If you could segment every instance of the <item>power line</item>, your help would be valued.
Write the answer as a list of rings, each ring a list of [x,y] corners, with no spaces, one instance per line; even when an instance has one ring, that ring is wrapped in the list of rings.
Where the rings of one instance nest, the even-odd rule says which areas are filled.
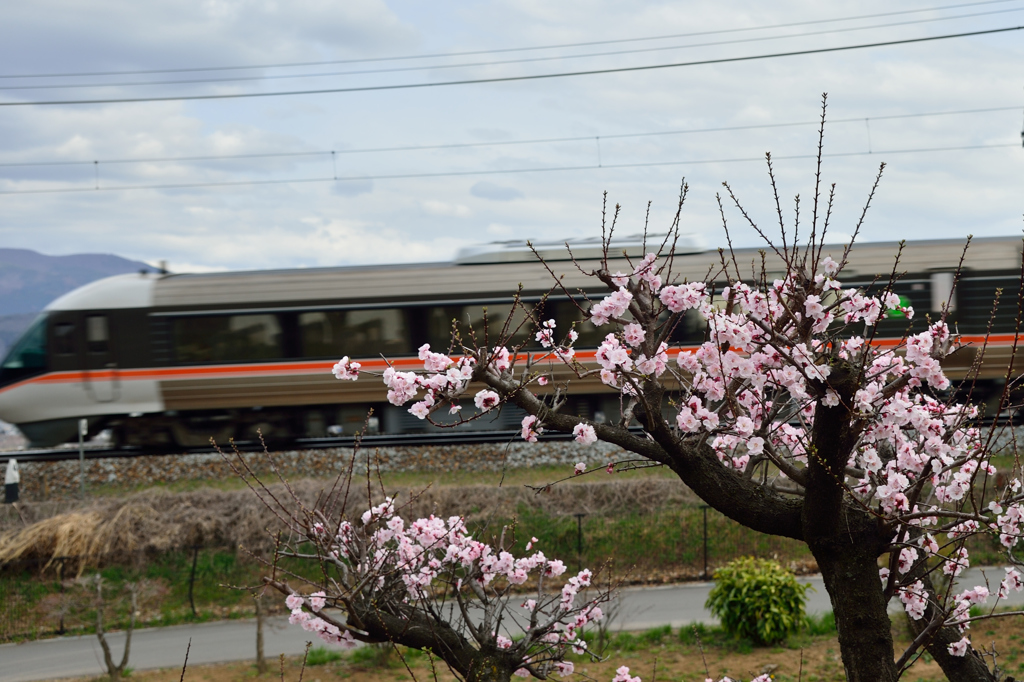
[[[861,44],[738,57],[720,58],[685,62],[553,73],[433,82],[292,91],[132,98],[110,98],[106,99],[0,102],[0,107],[99,104],[210,100],[303,95],[335,94],[358,92],[381,91],[492,83],[525,81],[604,74],[646,71],[680,67],[751,61],[764,59],[838,52],[870,48],[919,43],[965,37],[994,34],[1022,30],[1024,26],[1016,26],[985,30]]]
[[[73,166],[103,164],[161,163],[176,162],[240,160],[246,159],[311,157],[332,155],[434,150],[586,141],[591,143],[596,139],[627,139],[631,138],[779,128],[821,124],[819,119],[803,121],[745,125],[597,135],[539,138],[520,140],[416,145],[294,152],[274,152],[228,155],[207,155],[176,157],[160,157],[95,160],[19,162],[0,162],[0,168]],[[846,123],[862,123],[866,120],[890,120],[938,116],[985,113],[1021,110],[1019,105],[958,110],[882,115],[866,117],[862,116],[829,120],[829,124]]]
[[[918,13],[1013,2],[1017,0],[985,0],[981,2],[963,3],[925,8],[878,13],[828,19],[801,21],[761,26],[733,28],[653,36],[593,41],[526,47],[501,48],[481,50],[338,60],[279,63],[239,66],[200,67],[165,69],[106,71],[65,73],[0,75],[0,79],[133,75],[238,70],[316,66],[452,57],[593,46],[714,35],[803,26]]]
[[[531,63],[657,52],[788,39],[920,24],[1024,11],[1024,7],[983,12],[854,27],[830,29],[794,34],[777,35],[708,42],[578,54],[546,56],[515,59],[387,68],[329,72],[167,80],[102,83],[71,83],[19,86],[0,86],[0,90],[10,91],[127,87],[264,81],[290,79],[314,78],[421,71]]]
[[[514,169],[412,173],[335,177],[331,176],[287,179],[141,185],[99,186],[94,187],[0,191],[0,195],[80,193],[103,191],[159,190],[211,188],[340,182],[478,176],[509,175],[513,174],[635,168],[763,161],[764,157],[731,158],[612,164],[592,164],[552,167],[537,167]],[[894,154],[928,153],[1018,147],[1015,143],[1008,143],[873,151],[826,153],[821,156],[834,158]],[[818,154],[799,154],[772,157],[775,161],[810,159],[816,158]]]

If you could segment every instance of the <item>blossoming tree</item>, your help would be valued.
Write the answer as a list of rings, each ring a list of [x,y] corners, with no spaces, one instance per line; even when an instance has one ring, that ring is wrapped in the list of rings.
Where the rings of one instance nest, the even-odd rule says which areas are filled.
[[[278,514],[283,529],[265,584],[284,595],[291,622],[329,644],[350,647],[363,643],[392,643],[432,653],[466,682],[507,682],[513,675],[546,679],[556,674],[564,678],[574,672],[574,662],[565,658],[569,651],[588,656],[584,627],[603,618],[601,604],[609,599],[609,591],[594,588],[592,571],[584,569],[566,578],[566,565],[535,548],[536,537],[526,544],[527,556],[515,557],[506,548],[512,541],[506,528],[492,545],[475,538],[461,516],[444,519],[433,516],[406,522],[396,501],[388,496],[356,517],[349,513],[354,498],[352,467],[310,508],[286,484],[286,496],[271,491],[242,459],[229,460],[267,506]],[[317,578],[290,572],[278,565],[284,556],[318,563]],[[622,678],[638,682],[625,667],[619,671]]]
[[[1020,468],[1005,473],[1005,486],[997,491],[991,448],[993,429],[980,427],[977,407],[955,403],[941,363],[961,342],[942,315],[894,348],[872,344],[876,322],[889,310],[914,315],[891,290],[899,269],[871,293],[841,284],[850,246],[836,259],[823,255],[835,188],[821,196],[820,156],[807,238],[783,229],[780,246],[765,236],[727,186],[729,199],[766,242],[765,257],[743,277],[740,264],[723,253],[720,270],[701,282],[673,281],[673,249],[679,220],[640,262],[616,257],[609,246],[615,221],[605,235],[605,254],[599,266],[585,272],[608,293],[598,300],[563,290],[597,326],[609,329],[593,364],[580,362],[575,350],[576,331],[557,329],[554,320],[532,319],[542,354],[508,346],[509,322],[495,338],[464,340],[455,356],[421,347],[422,372],[384,371],[390,401],[427,420],[438,410],[458,411],[458,401],[469,392],[482,413],[512,403],[526,411],[521,436],[532,443],[545,431],[571,432],[581,445],[604,440],[639,458],[669,467],[708,504],[748,528],[805,542],[818,564],[834,610],[847,679],[868,682],[894,680],[926,649],[952,680],[996,680],[968,633],[972,619],[989,616],[1010,591],[1022,589],[1021,573],[1012,566],[1024,516]],[[995,535],[1006,550],[1009,567],[998,585],[955,586],[969,559],[964,540],[979,532]],[[561,410],[576,380],[595,375],[621,395],[621,417],[617,423],[598,423]],[[697,348],[671,349],[671,331],[693,309],[707,322],[706,341]],[[886,606],[895,598],[904,606],[916,639],[897,657]],[[356,377],[360,367],[345,357],[334,370],[340,379]],[[881,168],[857,225],[858,231],[881,175]],[[985,608],[983,616],[971,616],[972,605]]]

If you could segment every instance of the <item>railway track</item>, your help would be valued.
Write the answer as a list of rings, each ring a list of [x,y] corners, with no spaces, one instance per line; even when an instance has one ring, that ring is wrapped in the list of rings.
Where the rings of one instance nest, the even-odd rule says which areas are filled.
[[[286,441],[268,441],[266,447],[269,451],[300,450],[334,448],[353,448],[358,440],[361,448],[434,446],[449,445],[467,445],[516,442],[521,436],[519,429],[511,430],[465,431],[450,430],[432,433],[367,435],[358,439],[353,436],[293,439]],[[217,452],[213,446],[194,447],[126,448],[102,448],[85,446],[84,459],[128,458],[148,456],[168,456],[186,454],[211,454]],[[0,463],[5,463],[12,458],[22,462],[42,462],[76,460],[80,457],[78,448],[61,448],[0,451]],[[548,432],[538,436],[541,442],[569,441],[574,437],[571,433]],[[234,447],[243,452],[261,451],[265,447],[258,441],[235,441]],[[1020,419],[1015,417],[1003,425],[1012,428],[1020,426]],[[991,427],[993,419],[979,419],[978,426]],[[629,429],[636,434],[644,433],[640,427],[634,426]],[[230,449],[225,443],[220,449]]]
[[[439,445],[467,445],[512,442],[520,438],[520,430],[508,430],[447,432],[419,434],[368,435],[359,439],[362,448],[389,447],[407,447]],[[129,458],[133,457],[212,453],[217,451],[211,446],[185,448],[180,447],[170,448],[108,448],[86,447],[83,451],[85,459]],[[64,448],[0,451],[0,463],[5,463],[12,458],[22,462],[42,462],[76,460],[80,457],[78,448]],[[340,437],[308,438],[266,443],[270,451],[330,448],[352,448],[358,440],[350,435]],[[238,450],[247,452],[260,451],[264,447],[259,441],[241,441],[234,443]],[[573,439],[573,435],[553,432],[540,435],[540,441],[566,441]]]

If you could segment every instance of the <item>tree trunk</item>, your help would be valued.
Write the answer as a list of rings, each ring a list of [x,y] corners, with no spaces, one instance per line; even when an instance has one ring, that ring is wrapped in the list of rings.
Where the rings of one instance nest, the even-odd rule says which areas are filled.
[[[848,682],[894,682],[897,678],[890,621],[878,572],[876,556],[868,552],[860,551],[844,542],[840,552],[829,546],[838,543],[817,543],[812,549],[822,574],[834,611],[841,654]]]
[[[802,512],[804,539],[817,562],[833,607],[847,682],[894,682],[897,678],[890,621],[876,560],[885,548],[892,533],[869,514],[848,504],[841,484],[848,459],[857,441],[858,434],[850,428],[852,420],[850,409],[858,375],[845,365],[836,364],[829,383],[841,397],[839,405],[830,407],[820,402],[816,408],[812,442],[808,456],[806,492]]]
[[[267,672],[268,668],[264,651],[264,615],[262,605],[262,594],[258,593],[255,598],[256,616],[256,659],[257,673],[261,675]]]
[[[103,620],[104,603],[102,593],[102,580],[98,574],[94,579],[97,593],[96,632],[104,657],[104,663],[107,669],[110,682],[120,682],[120,671],[113,661],[112,653],[109,645],[106,639]]]
[[[104,603],[102,589],[102,580],[98,574],[95,579],[97,598],[96,633],[101,646],[110,682],[120,682],[127,668],[130,653],[131,641],[135,623],[135,616],[137,609],[138,586],[133,583],[128,585],[130,596],[130,614],[129,623],[126,633],[126,640],[123,655],[119,665],[114,664],[111,649],[106,639],[103,618]]]
[[[466,682],[510,682],[512,671],[508,669],[508,662],[498,657],[489,657],[481,654],[473,663],[466,677]]]

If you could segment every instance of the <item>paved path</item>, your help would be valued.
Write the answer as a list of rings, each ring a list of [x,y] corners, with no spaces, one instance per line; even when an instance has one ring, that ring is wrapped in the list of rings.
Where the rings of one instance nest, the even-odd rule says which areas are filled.
[[[255,658],[255,620],[236,620],[201,624],[137,630],[133,637],[129,666],[135,669],[180,668],[189,639],[191,638],[190,665],[250,659]],[[101,650],[95,635],[43,640],[21,644],[0,645],[0,682],[27,682],[73,676],[98,676],[104,674]],[[622,589],[618,604],[608,609],[614,619],[610,625],[613,630],[640,630],[667,624],[678,627],[696,622],[714,623],[715,619],[702,607],[713,583],[690,583],[663,587]],[[265,631],[265,654],[271,660],[280,654],[295,655],[301,654],[309,637],[300,627],[289,626],[283,618],[268,619]],[[801,582],[812,585],[807,608],[809,615],[830,611],[831,607],[820,576],[801,577]],[[124,636],[118,632],[108,636],[117,661],[123,648]],[[966,586],[985,583],[979,570],[972,569],[961,583]],[[1004,575],[1003,569],[986,569],[993,592]],[[1014,593],[1005,605],[1024,606],[1024,593]],[[890,607],[899,611],[900,603],[894,599]]]

